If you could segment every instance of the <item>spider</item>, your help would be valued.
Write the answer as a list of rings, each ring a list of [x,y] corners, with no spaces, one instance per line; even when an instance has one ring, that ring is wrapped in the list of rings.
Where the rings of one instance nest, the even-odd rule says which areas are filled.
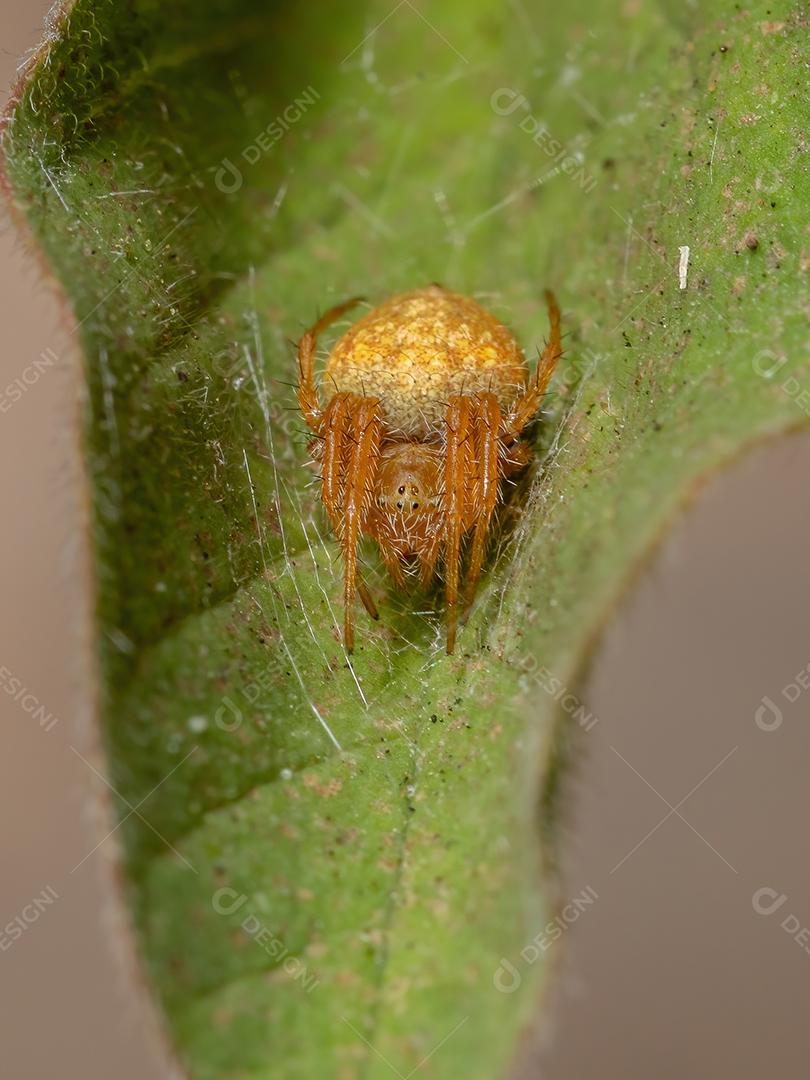
[[[471,605],[482,569],[488,531],[501,496],[502,481],[528,465],[533,451],[520,437],[535,415],[560,355],[560,310],[552,292],[546,292],[551,334],[531,379],[522,349],[505,326],[473,300],[435,284],[392,297],[360,318],[333,346],[324,375],[336,391],[324,407],[313,377],[318,335],[363,299],[358,296],[330,309],[303,335],[298,346],[298,405],[312,435],[313,466],[320,475],[322,500],[344,560],[344,646],[350,654],[354,646],[353,605],[357,593],[372,619],[379,618],[373,598],[358,573],[358,544],[362,534],[374,538],[396,586],[404,590],[407,574],[418,573],[422,586],[430,584],[442,557],[446,593],[448,654],[455,650],[463,540],[471,532],[464,604]]]

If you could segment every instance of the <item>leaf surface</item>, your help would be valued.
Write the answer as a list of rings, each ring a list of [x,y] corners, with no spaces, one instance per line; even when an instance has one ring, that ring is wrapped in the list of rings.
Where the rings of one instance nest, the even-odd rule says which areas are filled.
[[[797,13],[717,1],[708,13],[677,5],[571,1],[562,7],[452,0],[438,7],[371,2],[326,4],[77,0],[29,67],[4,134],[7,182],[70,301],[81,336],[87,383],[84,441],[93,496],[103,721],[111,778],[120,794],[129,892],[145,958],[182,1056],[196,1078],[451,1076],[494,1077],[505,1067],[548,972],[548,955],[532,943],[554,912],[554,817],[566,746],[589,715],[570,689],[609,611],[673,514],[703,478],[755,441],[806,423],[810,407],[801,210],[807,199]],[[538,438],[538,463],[513,497],[475,610],[451,659],[442,654],[441,597],[401,597],[389,588],[372,549],[363,560],[383,617],[373,625],[358,611],[358,646],[351,666],[339,642],[340,561],[317,501],[303,424],[293,408],[294,354],[290,344],[326,307],[358,292],[374,300],[435,280],[477,297],[510,324],[533,357],[547,330],[541,289],[552,285],[563,303],[567,349]]]

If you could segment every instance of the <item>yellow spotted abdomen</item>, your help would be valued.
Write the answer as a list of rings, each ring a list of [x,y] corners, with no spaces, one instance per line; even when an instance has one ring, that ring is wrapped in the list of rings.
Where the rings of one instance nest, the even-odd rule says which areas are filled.
[[[493,391],[506,412],[528,380],[528,370],[523,352],[511,332],[476,301],[433,284],[424,288],[393,296],[358,320],[335,344],[328,359],[323,382],[324,396],[341,391],[380,398],[389,430],[424,439],[439,431],[451,394]]]

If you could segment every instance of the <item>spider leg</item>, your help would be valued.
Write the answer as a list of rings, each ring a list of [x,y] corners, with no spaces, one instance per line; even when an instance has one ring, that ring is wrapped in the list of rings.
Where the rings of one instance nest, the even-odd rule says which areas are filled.
[[[353,631],[351,610],[356,590],[372,619],[378,619],[378,613],[370,593],[359,577],[357,569],[357,543],[366,523],[372,497],[382,431],[382,420],[377,399],[341,393],[334,396],[324,411],[322,421],[321,495],[330,523],[340,543],[344,561],[344,642],[348,652],[353,650]]]
[[[443,537],[441,528],[437,525],[431,532],[419,556],[419,575],[420,585],[424,588],[429,585],[433,577],[441,548]]]
[[[324,412],[321,423],[322,431],[321,467],[322,499],[335,534],[340,535],[344,478],[346,467],[346,449],[350,426],[350,404],[351,394],[341,393],[334,396]]]
[[[300,411],[311,430],[316,434],[321,434],[321,425],[324,411],[321,406],[314,378],[314,364],[317,346],[318,335],[347,311],[361,301],[362,297],[355,297],[330,309],[315,322],[303,335],[298,345],[298,362],[299,374],[297,394]]]
[[[375,620],[379,620],[379,613],[370,592],[364,582],[358,576],[357,585],[357,591],[363,604],[371,618]]]
[[[505,419],[502,434],[505,439],[517,439],[536,412],[553,373],[561,353],[560,322],[560,310],[555,296],[547,289],[545,293],[550,323],[550,336],[543,352],[538,361],[535,374],[525,391],[515,403]]]
[[[509,445],[503,446],[501,465],[501,471],[504,476],[509,476],[523,469],[532,459],[532,449],[524,442],[518,441]]]
[[[466,588],[465,607],[469,608],[473,601],[485,554],[487,536],[492,517],[499,499],[500,483],[504,470],[501,458],[501,441],[500,437],[501,411],[496,396],[488,391],[477,396],[474,420],[474,469],[472,489],[472,505],[476,516]]]
[[[466,495],[473,468],[474,398],[463,395],[453,395],[449,400],[446,416],[446,443],[444,489],[444,549],[447,615],[447,654],[452,653],[454,649],[458,616],[458,593],[461,538],[467,530],[468,502]]]
[[[371,508],[382,433],[382,418],[379,401],[375,398],[352,396],[349,403],[350,422],[344,447],[345,472],[343,478],[338,534],[344,559],[344,645],[348,653],[353,652],[354,638],[352,612],[353,603],[358,584],[357,561],[357,546]],[[371,597],[361,583],[360,594],[364,602]]]

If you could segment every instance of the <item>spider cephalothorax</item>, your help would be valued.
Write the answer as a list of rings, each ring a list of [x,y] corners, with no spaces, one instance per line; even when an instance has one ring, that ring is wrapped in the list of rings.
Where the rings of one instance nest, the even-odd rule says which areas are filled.
[[[392,297],[360,319],[336,342],[327,362],[324,383],[334,391],[327,405],[322,405],[313,376],[318,334],[360,301],[356,298],[329,310],[300,340],[298,400],[304,419],[314,434],[313,453],[321,478],[322,500],[344,557],[344,641],[348,652],[353,648],[352,610],[356,592],[374,619],[377,608],[357,572],[357,548],[361,535],[373,536],[396,583],[404,587],[406,573],[417,571],[424,585],[431,580],[442,558],[447,602],[447,652],[453,652],[458,617],[460,569],[463,539],[472,532],[467,573],[466,603],[471,603],[483,563],[487,534],[501,494],[501,481],[527,465],[532,449],[520,437],[536,413],[560,354],[560,311],[552,294],[546,292],[551,328],[549,341],[531,379],[522,351],[509,330],[473,300],[435,285]]]

